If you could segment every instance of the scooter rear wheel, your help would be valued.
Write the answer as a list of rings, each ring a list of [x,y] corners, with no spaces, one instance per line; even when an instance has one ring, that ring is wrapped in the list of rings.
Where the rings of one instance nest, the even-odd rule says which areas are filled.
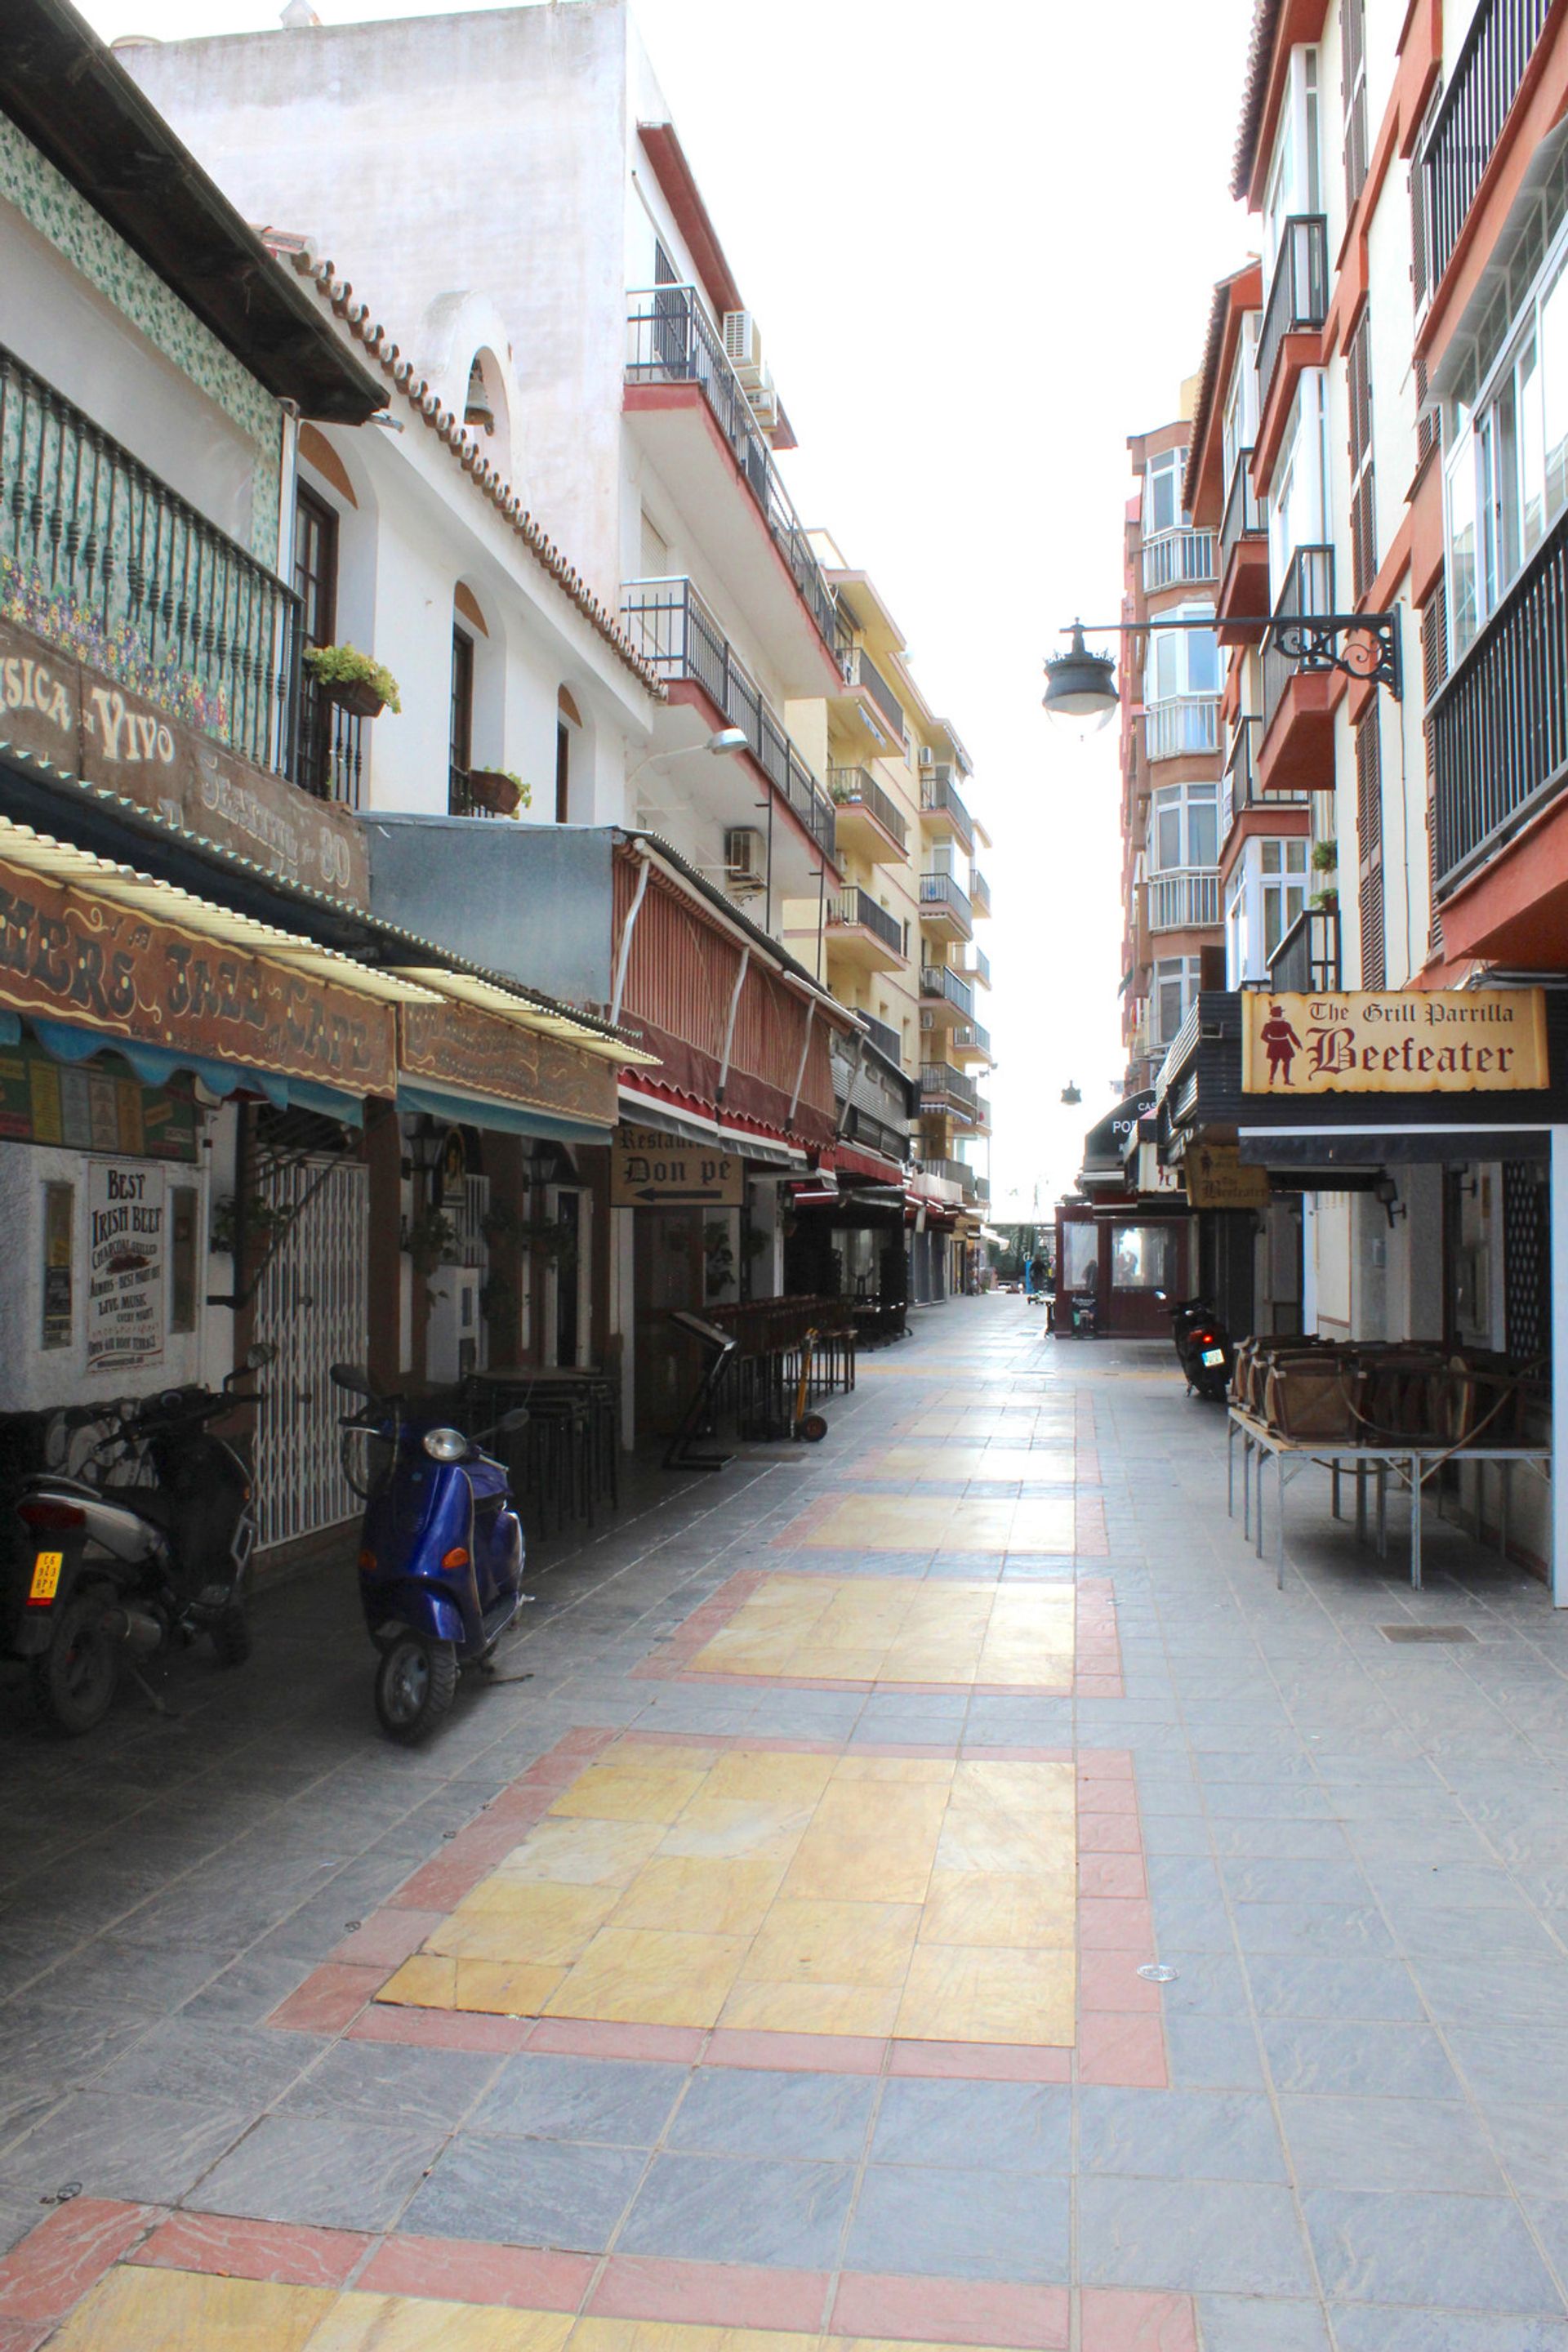
[[[457,1690],[458,1669],[454,1644],[407,1633],[397,1638],[384,1653],[375,1676],[374,1696],[377,1717],[385,1734],[403,1744],[414,1745],[427,1736],[450,1708]]]
[[[120,1670],[121,1646],[110,1629],[102,1602],[87,1593],[68,1601],[55,1627],[47,1652],[32,1663],[32,1686],[37,1707],[51,1729],[63,1736],[80,1737],[92,1730],[110,1711]]]

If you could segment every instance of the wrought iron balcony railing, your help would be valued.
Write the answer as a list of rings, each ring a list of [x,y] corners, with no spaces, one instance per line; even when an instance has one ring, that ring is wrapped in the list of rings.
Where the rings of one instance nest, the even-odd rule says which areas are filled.
[[[991,986],[991,966],[988,953],[971,943],[963,951],[963,961],[960,968],[965,976],[973,979],[988,990]]]
[[[1426,291],[1436,289],[1449,264],[1549,15],[1551,0],[1479,0],[1419,163],[1422,178]]]
[[[921,971],[921,992],[923,997],[943,998],[967,1016],[972,1016],[973,1010],[973,991],[951,967],[941,965],[922,965]]]
[[[850,641],[835,597],[777,470],[771,449],[714,328],[691,286],[663,286],[632,292],[628,297],[626,382],[637,384],[689,382],[699,385],[763,515],[774,542],[826,645],[842,667]]]
[[[1568,520],[1563,518],[1439,690],[1427,716],[1434,784],[1436,880],[1439,891],[1448,888],[1568,783],[1568,686],[1563,650],[1568,599]]]
[[[1268,986],[1274,991],[1312,994],[1333,994],[1341,989],[1341,923],[1338,909],[1308,908],[1283,936],[1269,962]]]
[[[1221,783],[1219,812],[1220,838],[1222,842],[1237,815],[1251,808],[1300,807],[1308,804],[1308,795],[1295,792],[1264,792],[1258,781],[1255,757],[1262,721],[1255,715],[1237,720]]]
[[[973,1113],[977,1100],[976,1090],[972,1080],[951,1064],[922,1064],[921,1073],[922,1108],[942,1108],[949,1104],[956,1104],[966,1112]]]
[[[1273,613],[1275,623],[1307,616],[1332,614],[1336,609],[1334,549],[1329,544],[1300,547],[1293,556]],[[1263,649],[1263,732],[1266,737],[1290,680],[1300,674],[1333,667],[1328,659],[1288,649],[1278,641],[1279,632],[1271,629]]]
[[[1237,545],[1245,538],[1266,538],[1268,527],[1267,501],[1259,498],[1254,488],[1250,469],[1253,452],[1250,447],[1238,451],[1227,488],[1219,537],[1219,556],[1221,571],[1226,571]]]
[[[898,919],[880,906],[863,889],[853,886],[829,895],[827,902],[828,927],[858,929],[869,931],[896,955],[903,954],[902,928]]]
[[[976,1181],[973,1171],[966,1161],[942,1157],[921,1157],[914,1164],[920,1171],[959,1185],[966,1198],[973,1196]]]
[[[988,879],[980,869],[972,867],[971,879],[971,896],[976,915],[988,916],[992,909],[991,893]]]
[[[479,800],[472,790],[469,771],[452,764],[448,772],[448,797],[447,814],[452,815],[482,819],[498,817],[499,812]]]
[[[858,1014],[867,1028],[869,1042],[897,1066],[901,1066],[902,1052],[902,1040],[900,1031],[884,1022],[863,1012]]]
[[[1142,543],[1142,584],[1145,593],[1154,593],[1178,586],[1213,583],[1215,577],[1215,539],[1211,531],[1181,527],[1148,537]]]
[[[1189,868],[1153,874],[1148,879],[1148,929],[1156,932],[1218,925],[1220,920],[1219,881],[1217,868]]]
[[[953,1051],[977,1051],[990,1056],[991,1042],[989,1031],[981,1024],[971,1023],[954,1027],[952,1037]]]
[[[926,771],[921,779],[921,806],[923,814],[945,816],[954,834],[968,849],[973,843],[973,820],[953,781],[953,771],[948,766]]]
[[[259,766],[287,775],[293,769],[300,653],[299,600],[286,583],[202,515],[59,393],[0,345],[0,604],[19,623]]]
[[[295,782],[314,797],[357,809],[361,805],[363,782],[365,719],[322,696],[309,670],[303,670],[300,680],[298,737]]]
[[[695,680],[725,719],[745,733],[753,756],[771,782],[830,857],[835,848],[834,807],[763,694],[733,652],[720,625],[689,579],[676,578],[629,583],[624,589],[623,618],[637,647],[665,678]]]
[[[900,849],[908,851],[908,822],[890,797],[866,769],[859,767],[835,767],[828,770],[829,794],[837,808],[860,807],[895,840]]]
[[[1217,697],[1187,697],[1149,704],[1144,709],[1145,757],[1152,762],[1178,757],[1209,755],[1219,750],[1219,701]]]
[[[846,649],[843,659],[844,675],[847,685],[863,688],[870,695],[892,730],[897,740],[901,742],[905,729],[905,713],[898,697],[864,646],[851,646]]]
[[[947,914],[968,930],[973,921],[973,908],[968,896],[951,876],[938,873],[921,875],[920,878],[920,903],[923,915]]]
[[[1321,329],[1327,315],[1329,282],[1326,216],[1315,214],[1293,216],[1286,220],[1266,299],[1258,354],[1260,409],[1267,409],[1284,341],[1288,335]]]

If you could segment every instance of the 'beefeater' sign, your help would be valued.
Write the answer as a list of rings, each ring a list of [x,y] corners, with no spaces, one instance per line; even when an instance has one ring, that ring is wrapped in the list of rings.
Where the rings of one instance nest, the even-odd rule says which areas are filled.
[[[1319,995],[1250,990],[1243,992],[1242,1087],[1245,1093],[1281,1097],[1327,1093],[1436,1094],[1543,1090],[1549,1083],[1544,992],[1541,989],[1482,989],[1472,991],[1345,992]]]

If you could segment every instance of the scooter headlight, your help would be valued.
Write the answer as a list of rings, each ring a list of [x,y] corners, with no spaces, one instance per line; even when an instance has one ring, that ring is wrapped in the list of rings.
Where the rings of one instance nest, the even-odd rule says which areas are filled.
[[[431,1457],[438,1462],[450,1463],[464,1460],[470,1449],[468,1438],[454,1427],[437,1427],[426,1432],[422,1441],[424,1450]]]

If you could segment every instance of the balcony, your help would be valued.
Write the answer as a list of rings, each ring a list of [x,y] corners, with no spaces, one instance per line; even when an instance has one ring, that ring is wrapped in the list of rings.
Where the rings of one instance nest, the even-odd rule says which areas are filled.
[[[1318,357],[1319,335],[1328,314],[1329,278],[1326,219],[1320,214],[1287,218],[1266,299],[1258,352],[1259,413],[1268,415],[1275,386],[1282,361],[1296,368],[1313,363]],[[1310,338],[1291,350],[1293,338]]]
[[[905,961],[902,925],[864,890],[853,886],[829,894],[826,900],[826,928],[830,951],[868,970],[895,969]]]
[[[1159,533],[1145,540],[1142,546],[1142,585],[1145,594],[1153,594],[1174,588],[1212,583],[1215,578],[1215,541],[1213,532],[1183,527]]]
[[[1305,809],[1309,804],[1306,793],[1291,792],[1265,792],[1258,780],[1256,761],[1260,719],[1253,715],[1238,720],[1221,783],[1219,812],[1219,828],[1222,845],[1237,818],[1255,809],[1271,812],[1283,808]]]
[[[900,1032],[885,1022],[861,1012],[858,1016],[866,1027],[868,1042],[897,1067],[902,1067],[902,1039]]]
[[[1189,697],[1147,704],[1143,711],[1145,756],[1150,762],[1185,757],[1214,756],[1219,750],[1219,701],[1217,697]]]
[[[210,522],[64,397],[0,345],[0,611],[12,620],[258,768],[292,776],[300,675],[299,601],[284,583]],[[79,753],[73,741],[63,764],[75,771]]]
[[[300,677],[296,782],[312,797],[357,810],[362,805],[366,720],[323,697],[308,670]]]
[[[991,1199],[991,1189],[989,1178],[976,1176],[973,1181],[973,1194],[977,1204],[984,1208],[988,1206]]]
[[[889,796],[865,768],[857,766],[829,768],[827,790],[837,811],[837,840],[843,849],[858,852],[872,864],[900,862],[908,854],[909,829],[907,820]]]
[[[1238,450],[1228,485],[1219,536],[1220,584],[1215,604],[1220,641],[1232,644],[1254,642],[1262,632],[1255,628],[1225,625],[1235,615],[1256,616],[1268,611],[1268,508],[1254,488],[1251,472],[1252,449]]]
[[[1282,938],[1270,961],[1268,985],[1275,992],[1321,995],[1336,993],[1342,989],[1340,915],[1336,908],[1307,908]]]
[[[961,961],[956,968],[969,980],[989,990],[992,984],[990,960],[985,951],[970,942],[964,949]]]
[[[448,770],[448,793],[447,812],[449,815],[478,819],[499,819],[500,813],[479,799],[473,790],[470,771],[453,765]]]
[[[991,1041],[988,1030],[980,1024],[971,1023],[955,1025],[951,1034],[949,1049],[956,1055],[972,1055],[978,1061],[989,1063],[992,1057]]]
[[[1218,869],[1207,867],[1172,870],[1150,876],[1147,885],[1148,899],[1147,925],[1151,933],[1215,927],[1221,921]]]
[[[1436,883],[1440,894],[1455,888],[1511,835],[1561,794],[1568,774],[1568,698],[1563,681],[1563,616],[1568,608],[1568,520],[1560,521],[1439,691],[1429,713],[1429,738],[1434,781]]]
[[[922,1028],[972,1019],[973,1012],[973,992],[951,966],[922,964],[920,976],[920,991],[922,1003]],[[932,1016],[928,1025],[927,1012],[928,1006]]]
[[[689,682],[699,687],[722,719],[744,731],[754,762],[818,847],[831,858],[835,849],[835,810],[771,707],[735,655],[714,617],[689,580],[673,579],[628,583],[624,590],[623,620],[637,648],[668,682]]]
[[[849,648],[848,633],[745,393],[724,352],[720,335],[690,286],[665,286],[630,293],[626,364],[626,410],[681,509],[701,517],[724,513],[723,478],[712,470],[722,464],[743,479],[778,560],[834,668],[840,671]],[[721,520],[709,533],[726,583],[791,665],[791,682],[804,692],[821,692],[820,662],[797,664],[784,649],[794,635],[775,596],[776,565],[767,577]],[[687,431],[681,413],[700,397],[717,427],[721,450]],[[784,625],[775,642],[769,622]]]
[[[976,918],[988,918],[992,912],[992,904],[989,882],[979,868],[972,868],[971,880],[971,897]]]
[[[974,1198],[976,1190],[976,1179],[973,1171],[966,1161],[950,1158],[922,1156],[914,1163],[921,1172],[957,1185],[965,1200]]]
[[[1426,234],[1426,289],[1435,290],[1450,263],[1548,17],[1551,0],[1479,0],[1421,159]]]
[[[1334,785],[1332,692],[1335,672],[1326,660],[1300,662],[1279,643],[1274,628],[1264,645],[1262,738],[1258,755],[1258,782],[1268,793],[1333,789]],[[1274,624],[1335,612],[1334,550],[1322,544],[1297,549],[1274,610]]]
[[[903,745],[906,721],[903,708],[889,681],[863,646],[850,645],[843,654],[842,687],[836,698],[839,719],[847,722],[859,747],[875,756],[899,751]]]
[[[967,851],[973,846],[973,820],[957,789],[952,767],[942,766],[925,771],[921,779],[921,814],[928,831],[936,836],[955,840]]]
[[[937,873],[920,876],[920,919],[922,927],[935,938],[968,941],[973,936],[973,908],[968,896],[950,875]]]
[[[991,1106],[988,1098],[976,1093],[973,1122],[977,1129],[989,1133],[991,1127]]]
[[[944,1063],[922,1064],[921,1071],[921,1108],[923,1113],[937,1112],[955,1114],[969,1121],[974,1118],[978,1098],[973,1081],[952,1065]]]

